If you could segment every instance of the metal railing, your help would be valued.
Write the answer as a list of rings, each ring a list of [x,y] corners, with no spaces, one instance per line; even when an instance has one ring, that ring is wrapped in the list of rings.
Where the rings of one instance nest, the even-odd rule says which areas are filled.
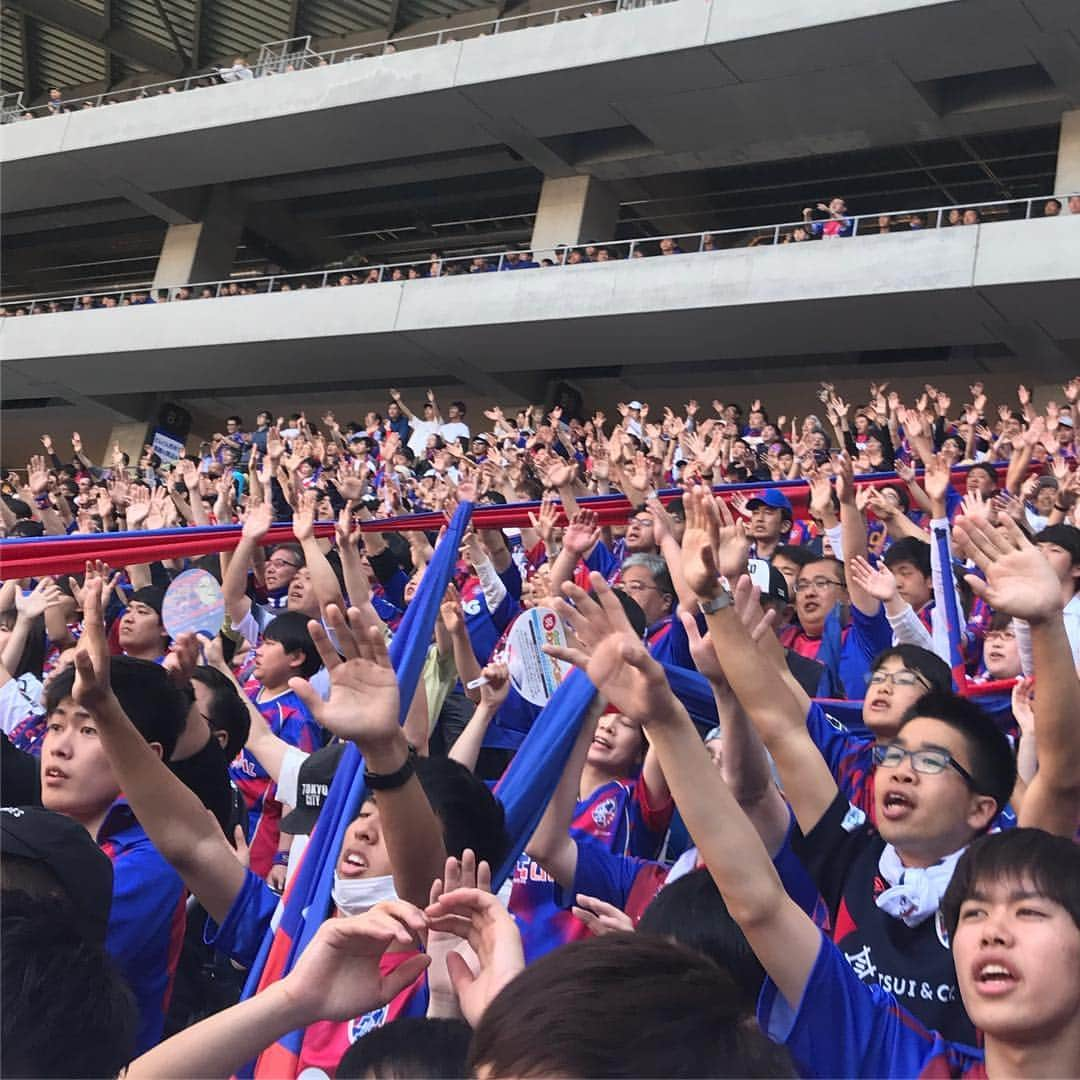
[[[560,246],[548,251],[505,251],[454,256],[433,255],[428,261],[370,264],[298,273],[289,272],[154,289],[148,284],[105,292],[23,299],[0,298],[0,317],[91,310],[171,302],[460,276],[481,273],[564,267],[628,259],[715,253],[751,248],[850,239],[865,239],[897,232],[916,232],[1055,216],[1046,209],[1056,203],[1062,213],[1080,216],[1080,192],[1067,196],[1050,196],[843,216],[839,219],[825,216],[777,224]]]
[[[671,3],[676,0],[594,0],[589,2],[566,5],[538,12],[504,16],[475,23],[415,34],[392,37],[322,52],[311,50],[309,36],[261,45],[255,67],[246,69],[251,75],[234,74],[234,69],[216,67],[185,77],[53,102],[26,108],[22,106],[22,91],[18,92],[18,103],[0,115],[0,122],[5,123],[68,113],[102,106],[128,103],[161,95],[250,81],[254,78],[282,75],[313,68],[360,60],[459,41],[474,37],[492,36],[516,30],[540,27],[573,20]]]

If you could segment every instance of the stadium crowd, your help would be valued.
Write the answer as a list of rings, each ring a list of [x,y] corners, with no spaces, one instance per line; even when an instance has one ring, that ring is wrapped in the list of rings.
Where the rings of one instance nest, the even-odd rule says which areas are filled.
[[[348,424],[331,415],[233,417],[195,452],[165,463],[150,445],[136,462],[115,446],[104,466],[43,434],[42,453],[4,477],[1,556],[24,559],[49,536],[167,544],[160,560],[6,578],[0,588],[0,725],[3,729],[1,1071],[10,1076],[234,1076],[255,1063],[255,1076],[738,1076],[1080,1076],[1080,472],[1076,471],[1080,377],[1053,399],[991,402],[980,382],[961,401],[929,384],[910,402],[878,382],[856,403],[822,383],[819,416],[772,416],[763,400],[658,407],[634,400],[585,417],[570,404],[482,412],[390,390],[385,407]],[[566,679],[545,707],[526,694],[507,642],[537,607],[562,619],[542,651]],[[552,749],[529,736],[555,720],[572,734],[518,850],[508,805],[515,760],[543,763]],[[216,637],[169,633],[162,609],[191,567],[219,580],[225,627]],[[317,852],[323,889],[303,913],[317,929],[299,956],[278,964]],[[364,794],[338,825],[331,783],[362,752]],[[233,550],[195,556],[183,530],[233,524]],[[414,694],[397,661],[403,646],[423,659]],[[586,681],[598,692],[573,715],[567,690]],[[421,513],[446,524],[424,530],[407,519]],[[416,629],[430,593],[435,626]]]
[[[839,197],[801,210],[801,221],[790,224],[657,238],[573,246],[564,244],[548,255],[523,250],[449,257],[442,251],[432,251],[424,262],[373,265],[365,256],[327,270],[298,273],[285,272],[266,277],[237,279],[206,285],[185,285],[167,289],[136,287],[109,293],[15,301],[0,299],[0,318],[124,307],[349,286],[609,262],[777,244],[781,245],[854,237],[858,220],[858,236],[872,236],[976,224],[1026,208],[1023,202],[1004,203],[997,207],[954,207],[937,215],[924,212],[874,214],[858,219],[850,213],[845,200]],[[1036,200],[1027,208],[1029,215],[1047,218],[1080,214],[1080,194]],[[996,212],[984,218],[987,208]]]

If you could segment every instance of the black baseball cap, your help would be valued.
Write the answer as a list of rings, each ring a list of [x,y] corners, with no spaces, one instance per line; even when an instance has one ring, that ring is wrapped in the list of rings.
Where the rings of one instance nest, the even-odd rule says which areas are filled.
[[[785,604],[790,603],[790,595],[786,579],[782,573],[770,563],[763,559],[749,559],[748,564],[748,573],[753,583],[761,589],[761,600],[774,600]]]
[[[314,829],[346,744],[336,741],[310,754],[300,766],[297,787],[297,806],[279,822],[281,830],[291,835],[309,835]]]
[[[43,863],[63,888],[63,898],[71,905],[78,928],[88,941],[104,944],[110,915],[113,889],[113,870],[111,861],[97,845],[83,826],[67,816],[39,807],[6,807],[0,807],[0,855],[17,857]]]

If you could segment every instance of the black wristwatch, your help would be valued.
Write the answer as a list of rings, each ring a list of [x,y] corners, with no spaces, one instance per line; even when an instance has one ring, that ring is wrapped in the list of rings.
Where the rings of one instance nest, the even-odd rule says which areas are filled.
[[[365,784],[368,789],[374,791],[381,791],[392,790],[402,787],[415,773],[415,763],[417,755],[414,747],[410,746],[405,763],[395,772],[387,774],[372,773],[365,768],[364,775]]]

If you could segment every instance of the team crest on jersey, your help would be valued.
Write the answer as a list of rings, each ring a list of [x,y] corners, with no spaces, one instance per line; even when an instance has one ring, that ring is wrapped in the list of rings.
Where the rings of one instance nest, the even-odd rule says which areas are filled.
[[[368,1034],[373,1030],[380,1027],[385,1023],[388,1013],[388,1006],[383,1006],[351,1021],[348,1028],[348,1035],[350,1043],[354,1043],[359,1039]]]
[[[481,601],[476,598],[475,598],[462,602],[462,607],[465,613],[469,615],[476,615],[480,613],[481,609]]]
[[[604,829],[608,828],[615,819],[617,808],[617,804],[615,798],[609,797],[596,805],[592,812],[592,818],[597,827]]]
[[[833,728],[839,732],[846,732],[846,727],[840,720],[828,713],[824,714],[826,720]]]
[[[941,945],[947,950],[950,948],[948,931],[946,929],[943,912],[939,908],[935,914],[934,923],[937,937]]]

